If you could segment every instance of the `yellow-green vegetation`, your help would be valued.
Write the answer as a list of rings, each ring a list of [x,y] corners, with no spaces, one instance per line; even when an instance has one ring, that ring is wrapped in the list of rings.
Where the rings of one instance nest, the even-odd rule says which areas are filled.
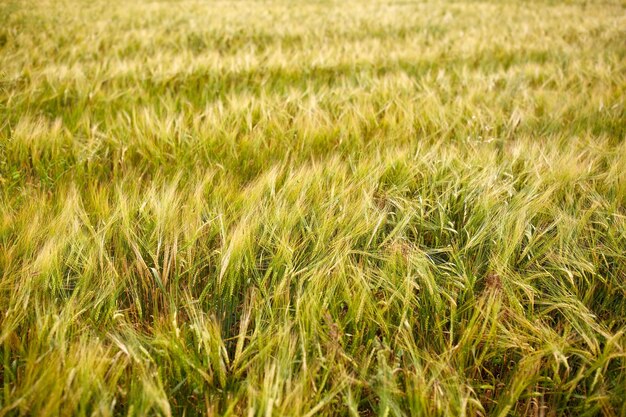
[[[626,416],[626,3],[610,0],[568,1],[291,1],[1,0],[0,9],[0,416],[34,415],[423,416]]]

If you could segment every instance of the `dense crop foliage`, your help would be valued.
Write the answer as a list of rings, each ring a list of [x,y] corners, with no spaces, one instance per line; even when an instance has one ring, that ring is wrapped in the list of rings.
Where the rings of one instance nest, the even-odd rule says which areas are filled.
[[[438,416],[563,416],[626,415],[626,4],[618,1],[297,1],[0,0],[0,416],[25,415]]]

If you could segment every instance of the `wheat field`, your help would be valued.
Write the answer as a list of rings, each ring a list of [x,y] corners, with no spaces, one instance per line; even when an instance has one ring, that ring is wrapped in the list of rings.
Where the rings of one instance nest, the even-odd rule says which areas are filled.
[[[274,0],[0,0],[0,416],[615,416],[626,416],[626,2],[610,0],[534,1]]]

